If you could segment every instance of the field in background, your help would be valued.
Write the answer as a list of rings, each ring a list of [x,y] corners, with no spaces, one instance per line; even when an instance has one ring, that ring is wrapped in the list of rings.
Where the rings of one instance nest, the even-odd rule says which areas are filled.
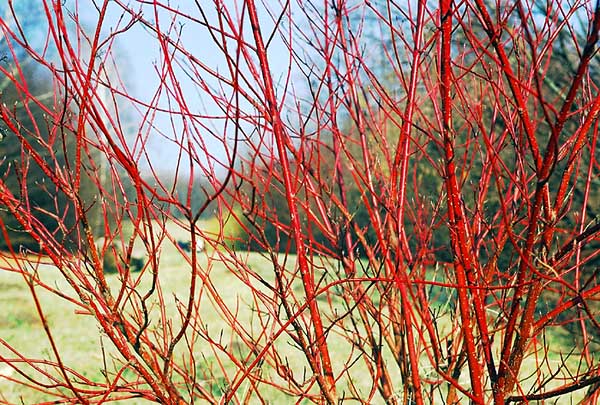
[[[5,270],[14,267],[14,259],[0,257],[0,337],[6,344],[0,345],[0,403],[18,403],[29,404],[55,400],[55,396],[15,384],[11,379],[25,380],[24,376],[9,365],[11,361],[30,377],[51,382],[18,359],[6,345],[12,346],[18,353],[33,359],[56,360],[37,311],[28,285],[22,274]],[[75,305],[37,286],[34,290],[38,295],[43,313],[57,346],[61,361],[67,367],[80,373],[85,377],[99,383],[110,381],[123,365],[113,345],[93,317],[81,313]],[[199,255],[200,289],[209,284],[217,290],[225,305],[235,310],[237,319],[249,327],[255,319],[255,309],[251,290],[221,262],[210,257],[215,253],[210,247]],[[173,243],[165,238],[158,249],[160,263],[159,280],[166,311],[175,328],[180,324],[178,305],[187,300],[191,274],[191,267]],[[213,351],[200,340],[194,350],[197,372],[202,373],[211,370],[217,378],[204,381],[210,390],[218,394],[227,388],[227,382],[218,369],[219,360],[228,363],[226,356]],[[217,311],[209,294],[201,294],[203,300],[200,304],[202,320],[211,336],[218,336],[235,354],[236,347],[243,351],[245,346],[239,344]],[[56,267],[51,264],[47,258],[30,257],[21,259],[24,267],[27,260],[43,262],[36,266],[35,273],[43,283],[54,287],[59,291],[69,294],[73,291]],[[268,280],[273,278],[270,263],[258,253],[238,253],[245,263]],[[308,368],[302,354],[283,334],[277,341],[293,368]],[[174,240],[189,240],[189,234],[170,221],[165,228]],[[264,397],[273,403],[287,402],[291,399],[283,393],[268,389]],[[159,305],[157,300],[149,304],[155,316],[150,324],[150,328],[157,326]],[[107,279],[115,292],[120,285],[119,274],[108,274]],[[142,293],[149,289],[151,277],[147,272],[137,290]],[[333,341],[339,340],[340,358],[346,358],[348,344],[334,336]],[[138,397],[116,402],[126,404],[150,403]],[[205,223],[203,229],[216,233],[215,223]],[[41,368],[58,377],[58,370],[39,364]],[[125,379],[136,376],[126,370],[123,374]],[[140,251],[144,246],[137,243],[134,250]],[[130,235],[124,224],[125,239]],[[292,256],[287,260],[292,262],[296,257]],[[117,398],[119,394],[113,394],[110,398]],[[52,386],[48,391],[57,392]],[[294,288],[302,288],[299,282]],[[175,353],[175,361],[181,359]],[[161,228],[156,224],[155,231]],[[232,365],[229,372],[235,371]]]
[[[113,357],[114,349],[110,341],[101,331],[98,323],[90,316],[78,314],[74,305],[41,289],[37,288],[44,313],[64,364],[97,382],[106,381],[106,375],[112,376],[121,365],[120,360]],[[21,275],[4,271],[0,275],[0,309],[0,337],[23,354],[32,358],[55,359],[36,310],[27,285]],[[162,252],[163,257],[160,274],[160,283],[165,299],[167,312],[177,325],[178,316],[176,302],[186,300],[190,276],[189,265],[180,259],[179,254],[169,248]],[[23,378],[3,361],[0,365],[0,401],[14,403],[22,402],[26,404],[54,399],[54,397],[26,390],[10,382],[9,378]],[[243,302],[250,297],[244,294],[243,285],[223,265],[213,265],[209,277],[215,281],[215,287],[223,289],[223,300],[233,306],[237,301]],[[71,291],[69,287],[55,267],[49,265],[39,268],[40,277],[44,282],[55,286],[62,291]],[[211,308],[210,302],[205,302],[204,320],[217,336],[225,325]],[[107,276],[111,284],[116,288],[119,284],[118,275],[112,274]],[[15,357],[3,346],[0,352],[7,359]],[[196,361],[201,361],[202,355],[209,359],[211,353],[202,353],[198,350]],[[222,381],[214,381],[214,390],[221,389]],[[140,292],[148,287],[147,280],[139,286]],[[248,260],[261,261],[257,255],[252,255]],[[201,266],[206,266],[207,258],[203,257]],[[126,403],[141,403],[139,398]],[[104,349],[104,354],[98,350],[101,345]]]
[[[63,363],[68,367],[97,382],[107,382],[123,364],[115,355],[116,351],[93,317],[77,313],[75,305],[36,286],[42,308],[52,335],[56,342]],[[31,358],[56,360],[35,307],[27,282],[22,274],[0,271],[0,338],[21,353]],[[250,329],[257,320],[259,311],[248,286],[224,264],[213,257],[217,253],[210,250],[199,255],[200,278],[211,282],[228,308],[235,309],[237,319]],[[171,242],[163,242],[160,251],[160,284],[168,313],[176,326],[179,321],[177,303],[186,302],[190,277],[190,266]],[[0,402],[32,404],[56,399],[56,397],[15,385],[10,378],[23,379],[5,360],[0,365]],[[203,322],[211,336],[220,336],[224,345],[239,358],[243,358],[244,347],[231,332],[226,322],[221,318],[208,294],[204,294],[200,303]],[[218,370],[217,355],[231,374],[235,370],[224,354],[217,354],[199,341],[195,350],[196,367],[201,372],[211,368],[216,378],[204,381],[216,395],[226,389],[227,381]],[[556,335],[547,336],[551,359],[559,365],[563,354],[574,350],[572,338],[563,329],[555,329]],[[291,367],[299,371],[307,367],[304,356],[283,333],[276,342],[279,351],[285,355]],[[272,267],[268,260],[259,253],[239,253],[241,259],[254,271],[262,275],[268,283],[273,281]],[[335,369],[342,369],[353,348],[335,332],[329,335]],[[46,264],[38,267],[37,273],[43,282],[64,293],[72,290],[54,266]],[[448,292],[435,287],[430,294],[440,297],[440,309],[447,314],[440,322],[441,333],[450,326]],[[342,303],[333,290],[326,300],[322,295],[321,310],[330,314],[344,311]],[[265,386],[263,397],[271,403],[288,403],[293,398]],[[360,359],[350,375],[356,379],[366,397],[371,387],[359,377],[365,371]],[[526,360],[523,375],[533,378],[536,368],[533,356]],[[187,234],[170,222],[166,227],[173,238],[185,238]],[[15,360],[15,355],[3,344],[0,348],[2,358]],[[120,284],[118,274],[109,274],[108,280],[115,290]],[[124,404],[144,404],[150,402],[137,398],[116,402]],[[144,276],[138,291],[146,291],[149,286],[150,276]],[[263,376],[279,379],[277,375],[265,367]],[[297,294],[303,294],[300,281],[292,285]],[[462,373],[461,382],[468,385],[468,373]],[[10,267],[7,259],[0,258],[2,268]],[[39,365],[56,376],[58,371]],[[286,261],[293,264],[296,256],[290,255]],[[26,367],[30,376],[42,377]],[[430,374],[424,367],[422,373],[425,378]],[[576,393],[572,399],[576,400],[581,393]],[[377,395],[379,403],[384,403]],[[325,303],[331,302],[331,308]],[[328,263],[333,268],[335,263]],[[127,378],[128,370],[123,375]],[[102,346],[103,352],[97,350]]]

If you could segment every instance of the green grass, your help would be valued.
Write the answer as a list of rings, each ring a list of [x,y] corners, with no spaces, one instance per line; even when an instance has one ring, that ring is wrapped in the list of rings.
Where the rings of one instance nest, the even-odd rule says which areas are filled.
[[[36,287],[40,302],[64,364],[96,382],[106,381],[105,372],[112,373],[123,363],[93,317],[75,313],[76,305]],[[0,271],[0,338],[19,352],[30,358],[55,360],[27,285],[22,275],[5,271]],[[239,275],[219,261],[209,262],[206,255],[202,255],[200,268],[207,282],[213,285],[225,305],[235,311],[235,318],[249,329],[257,330],[259,318],[256,311],[267,309],[254,301],[254,295]],[[191,270],[172,244],[165,242],[160,249],[160,284],[167,312],[176,330],[179,320],[176,301],[186,302]],[[212,337],[220,337],[232,353],[244,356],[249,350],[231,331],[229,325],[215,308],[215,301],[204,292],[198,300],[199,327],[205,326]],[[199,339],[194,352],[197,372],[201,374],[213,370],[215,375],[204,382],[217,397],[227,388],[225,378],[217,367],[220,360],[230,374],[236,369],[223,353],[215,352]],[[0,403],[16,403],[31,404],[56,399],[52,396],[19,386],[5,377],[0,376]],[[328,337],[335,370],[342,370],[350,360],[359,357],[358,351],[334,328]],[[275,341],[275,348],[283,354],[298,376],[307,366],[303,353],[294,346],[288,336],[283,334]],[[241,254],[241,260],[269,283],[273,283],[272,265],[258,253]],[[44,282],[65,293],[72,290],[55,267],[47,265],[39,267],[38,272]],[[353,380],[365,398],[371,387],[364,365],[360,360],[344,378]],[[262,391],[265,400],[272,404],[291,403],[298,400],[265,385]],[[550,362],[561,360],[560,352],[569,352],[569,340],[563,335],[557,336],[552,346]],[[325,296],[319,297],[319,304],[326,314],[343,313],[342,300],[333,293],[330,297],[331,307],[326,306]],[[4,363],[0,363],[0,375],[23,379]],[[524,362],[523,375],[529,375],[536,367],[531,356]],[[439,322],[440,333],[451,328],[450,316],[444,315]],[[150,328],[157,328],[158,307],[154,301],[151,314],[152,322]],[[117,274],[107,275],[111,287],[116,289],[120,282]],[[303,296],[301,283],[297,280],[291,285],[298,298]],[[138,288],[140,292],[148,291],[150,280],[146,276]],[[396,367],[391,366],[392,378],[397,388],[400,377]],[[265,366],[264,376],[277,382],[279,377]],[[16,357],[5,346],[0,346],[0,355],[10,358]],[[261,319],[276,328],[276,323],[272,316],[264,313]],[[136,398],[118,403],[130,405],[148,403]],[[175,353],[176,360],[185,352],[182,344]],[[427,360],[423,358],[423,376],[428,376]],[[346,381],[341,380],[339,390],[347,392]],[[294,257],[288,257],[288,268],[293,269]],[[439,306],[445,309],[447,296],[438,292],[445,299]],[[466,370],[461,377],[461,382],[468,382]],[[134,378],[132,372],[126,370],[126,378]],[[386,352],[386,359],[392,364],[391,354]],[[384,403],[376,394],[374,403]],[[32,376],[41,378],[32,371],[25,369]],[[317,275],[330,272],[324,268]],[[239,392],[244,392],[246,385],[241,386]],[[378,298],[372,289],[374,301]],[[263,292],[268,293],[267,288],[261,287]],[[1,267],[9,267],[5,262]]]
[[[25,281],[21,275],[3,272],[0,276],[0,306],[3,310],[0,319],[0,337],[20,353],[30,358],[45,359],[54,359],[52,351],[30,292]],[[86,376],[100,377],[99,370],[95,365],[100,363],[101,358],[97,349],[100,337],[99,330],[94,319],[88,316],[79,316],[74,313],[75,308],[73,304],[49,294],[38,288],[40,301],[48,324],[55,339],[63,362],[73,368],[79,370]],[[12,382],[3,379],[0,383],[0,399],[11,403],[20,402],[27,404],[50,399],[48,395],[39,395],[32,390],[28,391]],[[46,279],[60,288],[67,288],[53,268],[47,268]],[[1,365],[0,374],[8,374],[13,377],[20,377],[8,365]],[[5,347],[1,347],[0,353],[8,358],[16,357]]]
[[[64,365],[97,382],[106,382],[105,371],[114,373],[122,363],[114,347],[101,330],[99,323],[92,316],[77,314],[75,305],[37,286],[36,290],[45,317]],[[14,359],[15,355],[8,347],[29,358],[56,360],[34,304],[28,285],[21,274],[4,270],[0,272],[0,336],[7,344],[0,347],[0,354],[6,359]],[[167,312],[176,331],[179,317],[176,302],[186,302],[190,280],[190,267],[170,242],[164,242],[160,250],[160,284]],[[200,267],[208,281],[214,285],[226,306],[230,308],[239,308],[236,315],[239,320],[249,325],[254,313],[250,310],[252,295],[243,283],[223,263],[215,262],[209,267],[206,255],[201,255]],[[4,362],[0,362],[0,403],[19,403],[30,404],[57,399],[53,396],[29,389],[12,382],[9,378],[24,379]],[[235,345],[237,339],[231,335],[229,326],[214,309],[214,302],[204,293],[198,310],[202,315],[202,323],[206,324],[211,335],[221,336]],[[71,294],[72,290],[58,270],[51,265],[42,265],[36,270],[43,282],[66,294]],[[198,372],[206,371],[217,364],[215,354],[198,344],[195,354]],[[268,271],[268,265],[259,254],[252,254],[244,260],[258,271]],[[226,386],[222,377],[207,382],[217,396]],[[116,292],[120,283],[118,274],[108,274],[106,279]],[[156,327],[158,305],[155,301],[150,303],[152,320],[150,328]],[[21,364],[21,369],[36,380],[46,380],[40,374]],[[150,275],[146,275],[137,289],[141,292],[147,291],[150,285]],[[274,404],[286,396],[273,391],[268,396]],[[117,403],[136,404],[147,403],[137,398]],[[8,258],[0,266],[6,269],[15,266]],[[301,364],[301,355],[295,352],[296,360],[289,356],[292,362]],[[57,377],[58,371],[49,367],[41,367]],[[183,353],[183,343],[175,354],[175,359]],[[177,235],[177,230],[171,230],[175,237],[185,238],[186,234]],[[221,354],[221,361],[226,360]]]
[[[104,372],[106,362],[108,372],[114,372],[121,363],[115,349],[100,329],[98,322],[92,316],[76,314],[76,306],[38,287],[36,291],[63,363],[92,380],[102,382],[106,380]],[[30,358],[55,360],[26,282],[20,274],[2,271],[0,275],[0,308],[4,309],[0,317],[0,337],[20,353]],[[258,327],[253,296],[245,284],[222,263],[215,262],[206,274],[227,307],[235,310],[236,319],[248,327]],[[176,327],[178,323],[176,300],[185,301],[190,278],[189,265],[183,261],[173,246],[165,244],[161,254],[160,283],[168,312]],[[229,325],[214,309],[214,303],[207,295],[203,295],[199,311],[210,335],[220,337],[240,356],[249,352],[236,336],[232,335]],[[29,404],[56,399],[51,395],[27,389],[0,376],[0,402]],[[228,359],[221,353],[215,353],[198,344],[195,354],[197,371],[204,372],[213,368],[217,377],[208,381],[214,394],[220,395],[226,386],[223,376],[218,378],[217,359],[228,364]],[[284,334],[276,342],[277,347],[296,371],[308,368],[302,352],[294,347],[290,339]],[[43,266],[38,271],[43,281],[63,292],[68,293],[72,290],[55,267]],[[258,253],[245,254],[243,259],[252,270],[261,274],[271,283],[273,279],[270,264]],[[341,369],[351,348],[342,338],[333,334],[330,340],[337,351],[334,355],[335,368]],[[293,400],[284,393],[267,388],[263,397],[271,403],[287,403]],[[118,274],[109,274],[106,279],[116,289],[119,284]],[[0,347],[0,354],[8,358],[14,357],[6,347]],[[22,380],[18,374],[0,365],[0,370]],[[139,290],[144,292],[150,284],[147,277],[140,285]],[[302,298],[302,290],[300,282],[295,282],[293,288]],[[25,367],[25,371],[31,376],[40,379],[40,375]],[[138,399],[120,402],[130,404],[145,403]],[[200,268],[209,268],[205,257]],[[270,378],[276,380],[280,378],[273,373]],[[182,346],[175,358],[184,351]],[[239,391],[246,389],[244,384]],[[55,369],[53,375],[59,374]],[[293,264],[293,256],[289,262]]]

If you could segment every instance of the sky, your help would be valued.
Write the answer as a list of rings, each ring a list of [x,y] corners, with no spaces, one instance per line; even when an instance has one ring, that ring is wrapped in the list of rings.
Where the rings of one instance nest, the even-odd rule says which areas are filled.
[[[124,79],[127,90],[137,98],[147,101],[152,99],[160,83],[156,68],[160,69],[161,54],[158,41],[139,23],[117,37],[115,49],[120,58],[119,65],[120,71],[125,71]],[[181,40],[187,49],[204,63],[219,71],[226,71],[225,59],[215,46],[208,30],[182,19],[176,22],[181,32]],[[157,135],[157,131],[153,131],[149,144],[150,159],[158,170],[167,172],[174,169],[176,149],[174,144]],[[223,115],[215,103],[199,94],[197,86],[180,70],[178,76],[186,100],[192,111],[209,115]],[[276,78],[288,68],[286,58],[280,57],[288,53],[282,42],[276,38],[270,48],[270,64]],[[122,18],[122,9],[116,4],[110,4],[104,26],[105,34],[124,26],[128,20]],[[79,0],[79,11],[86,23],[93,27],[99,15],[91,3],[86,6],[85,1]],[[170,1],[170,6],[184,13],[200,18],[200,14],[193,1],[189,0]],[[155,128],[171,137],[174,132],[170,118],[167,114],[157,115],[154,121]],[[202,1],[203,9],[210,21],[216,21],[216,11],[212,1]],[[218,141],[208,136],[203,139],[208,143],[208,148],[215,153],[224,153],[222,146]],[[154,19],[154,10],[151,5],[137,6],[145,19]],[[161,26],[168,27],[170,13],[159,12],[158,17]],[[261,7],[259,17],[268,29],[269,17]],[[133,114],[133,128],[138,124],[141,117],[137,114]],[[208,85],[217,86],[217,82],[204,75]],[[175,132],[181,129],[181,123],[175,123]],[[234,9],[235,1],[228,1],[228,6]],[[166,97],[160,103],[166,107]]]

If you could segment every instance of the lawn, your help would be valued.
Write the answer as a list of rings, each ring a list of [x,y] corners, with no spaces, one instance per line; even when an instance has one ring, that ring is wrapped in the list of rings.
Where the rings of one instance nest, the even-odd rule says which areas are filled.
[[[11,367],[8,362],[16,363],[26,376],[50,383],[51,381],[23,363],[15,362],[19,354],[31,359],[46,359],[55,361],[56,357],[47,337],[26,280],[22,274],[9,270],[15,267],[15,259],[0,257],[0,309],[0,355],[4,357],[0,363],[0,403],[17,403],[30,404],[55,400],[56,388],[49,387],[46,393],[17,384],[14,380],[26,381],[26,377]],[[123,363],[114,346],[103,332],[95,318],[81,313],[76,305],[38,286],[34,288],[63,365],[96,382],[107,382],[107,376],[112,377]],[[199,285],[200,291],[205,287],[204,280],[212,285],[227,307],[233,309],[237,320],[250,327],[256,320],[253,304],[253,296],[246,284],[221,262],[210,260],[210,253],[200,255],[199,267],[202,275]],[[187,300],[190,277],[190,266],[183,258],[173,243],[165,240],[160,249],[160,261],[159,282],[167,313],[175,328],[181,323],[177,305]],[[199,293],[199,306],[197,311],[201,314],[201,321],[212,336],[218,336],[232,346],[236,346],[236,340],[208,293]],[[68,295],[73,291],[58,269],[49,263],[48,258],[22,258],[22,266],[28,267],[27,260],[40,260],[45,263],[35,265],[35,272],[42,282]],[[197,344],[194,350],[198,371],[203,372],[215,365],[218,354],[205,345]],[[244,254],[243,259],[249,267],[265,273],[265,278],[272,278],[268,261],[257,253]],[[276,343],[282,346],[290,363],[305,368],[302,353],[288,345],[289,341],[283,337]],[[275,404],[289,398],[285,394],[271,390],[265,394],[265,398]],[[219,394],[226,386],[225,381],[219,378],[208,382],[214,394]],[[156,326],[158,317],[158,300],[150,302],[152,320],[149,328]],[[117,291],[120,284],[119,274],[108,274],[107,281]],[[139,291],[147,291],[150,285],[150,275],[146,274],[138,287]],[[57,370],[43,364],[38,364],[39,369],[60,378]],[[169,224],[171,236],[185,238],[186,234]],[[115,402],[126,404],[141,404],[149,402],[136,398]],[[175,355],[176,360],[186,344],[182,343]],[[227,368],[227,359],[221,356],[220,361],[224,361]]]
[[[63,363],[93,381],[102,382],[115,373],[122,363],[111,343],[101,330],[97,321],[92,316],[79,314],[75,305],[38,287],[36,291]],[[45,333],[28,286],[21,274],[2,270],[0,274],[0,337],[2,343],[0,354],[7,359],[13,359],[17,356],[8,349],[8,344],[26,357],[40,359],[56,359]],[[209,254],[202,254],[200,266],[205,280],[210,281],[227,307],[235,311],[236,319],[250,329],[256,326],[259,305],[243,280],[220,261],[209,261]],[[184,302],[187,297],[190,278],[190,267],[182,258],[173,245],[165,243],[161,252],[159,279],[168,315],[177,326],[178,318],[177,302]],[[32,404],[56,399],[52,394],[44,393],[15,384],[11,379],[23,381],[22,377],[4,361],[0,366],[0,403]],[[198,310],[202,317],[201,321],[212,336],[218,336],[235,350],[235,344],[239,345],[239,354],[244,353],[244,348],[231,331],[208,294],[203,294]],[[328,339],[333,355],[334,369],[342,370],[350,359],[357,359],[360,355],[334,328]],[[194,350],[195,358],[201,372],[218,364],[217,360],[223,362],[228,370],[235,370],[223,354],[216,353],[205,345],[197,344]],[[274,344],[296,371],[301,374],[306,365],[303,355],[283,333]],[[37,271],[42,281],[67,294],[71,289],[57,269],[50,265],[40,265]],[[254,271],[263,275],[267,282],[272,282],[272,271],[269,262],[257,252],[242,255],[242,260]],[[353,380],[365,398],[371,387],[369,378],[360,378],[367,371],[359,360],[343,378]],[[288,403],[295,400],[283,393],[265,386],[263,399],[270,403]],[[559,362],[560,352],[567,353],[572,340],[563,337],[552,342],[552,359]],[[219,378],[206,382],[216,395],[226,388],[225,379]],[[532,356],[523,366],[523,374],[528,375],[537,369]],[[334,294],[329,312],[343,311],[343,307]],[[110,284],[115,288],[120,284],[117,274],[112,274],[107,276]],[[139,399],[130,399],[116,402],[124,404],[138,404],[149,403]],[[265,367],[265,376],[276,381],[279,377]],[[145,278],[139,287],[142,292],[149,287],[149,278]],[[294,291],[301,297],[301,283],[293,284]],[[439,326],[443,329],[449,327],[449,319],[442,319]],[[28,376],[36,376],[40,380],[40,374],[26,368]],[[279,324],[267,316],[262,321],[268,320],[275,327]],[[424,360],[423,375],[427,376],[426,358]],[[2,268],[12,267],[5,258]],[[468,374],[464,372],[460,380],[468,380]],[[45,365],[39,364],[40,369],[49,370]],[[343,392],[345,382],[341,380],[340,385]],[[393,378],[399,381],[399,375],[394,373]],[[288,262],[293,263],[294,257],[289,257]]]

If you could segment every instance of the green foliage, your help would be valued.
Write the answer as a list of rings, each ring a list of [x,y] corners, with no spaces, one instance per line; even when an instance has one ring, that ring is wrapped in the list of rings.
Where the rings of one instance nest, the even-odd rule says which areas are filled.
[[[240,210],[236,210],[229,221],[227,221],[224,230],[230,245],[236,250],[262,251],[271,250],[278,253],[283,252],[296,253],[297,248],[292,237],[292,230],[290,224],[290,213],[286,198],[281,185],[276,179],[260,193],[253,193],[249,187],[243,191],[247,195],[260,195],[262,201],[254,204],[255,211],[242,213]],[[330,252],[334,249],[321,231],[314,226],[310,227],[305,212],[301,211],[301,223],[304,236],[313,240],[313,246],[324,252]]]
[[[138,272],[142,270],[145,264],[145,260],[143,258],[139,257],[131,257],[130,261],[129,262],[129,268],[134,272]]]

